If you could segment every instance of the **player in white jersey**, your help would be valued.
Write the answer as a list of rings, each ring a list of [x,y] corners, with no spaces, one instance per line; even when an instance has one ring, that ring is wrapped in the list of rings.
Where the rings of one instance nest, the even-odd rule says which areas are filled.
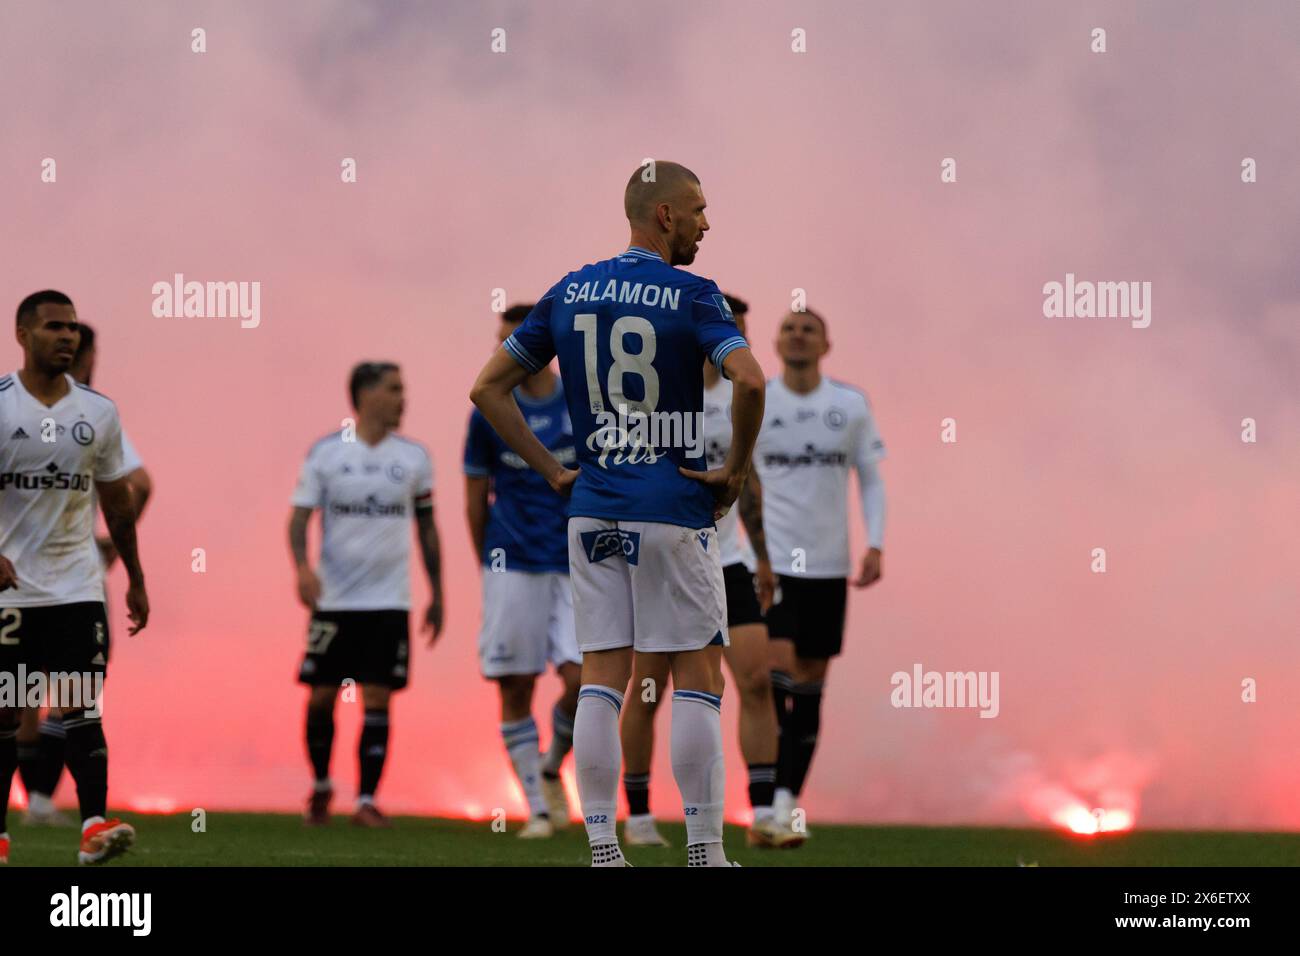
[[[80,338],[75,308],[67,295],[49,290],[28,296],[17,309],[17,339],[24,352],[24,367],[0,379],[0,670],[17,686],[25,686],[25,673],[46,672],[55,691],[48,703],[61,714],[66,734],[65,761],[76,783],[82,819],[80,863],[101,862],[127,849],[136,837],[132,826],[107,818],[107,753],[99,699],[109,651],[102,568],[93,535],[96,495],[130,582],[126,597],[132,635],[147,625],[149,607],[135,539],[135,511],[123,461],[118,413],[110,399],[74,381],[68,373]],[[18,708],[0,706],[0,861],[7,861],[9,846],[4,819],[17,758]]]
[[[55,806],[53,800],[64,766],[65,733],[58,710],[49,710],[43,720],[38,708],[23,708],[18,737],[19,771],[28,794],[28,805],[23,824],[30,826],[50,825],[57,826],[72,824]],[[123,426],[122,433],[122,453],[138,521],[152,492],[152,480]],[[80,341],[69,374],[81,385],[91,387],[97,354],[94,329],[85,322],[79,322]],[[95,534],[105,572],[118,557],[108,534]]]
[[[782,376],[768,381],[765,416],[753,459],[763,487],[763,520],[771,564],[777,575],[775,600],[767,615],[772,649],[772,680],[780,733],[775,802],[779,823],[789,827],[817,743],[823,690],[831,658],[841,652],[848,577],[851,572],[846,510],[849,471],[856,471],[869,548],[852,583],[865,588],[881,578],[885,506],[884,487],[877,465],[886,455],[866,396],[858,389],[822,376],[819,364],[830,348],[825,319],[811,311],[787,314],[780,326],[776,347],[783,364]]]
[[[390,694],[408,685],[410,527],[413,518],[432,595],[422,626],[431,648],[442,630],[443,606],[439,538],[434,518],[432,461],[423,445],[397,435],[405,405],[400,368],[392,363],[368,362],[355,366],[350,379],[350,394],[357,421],[317,441],[310,449],[292,497],[289,537],[300,601],[312,611],[299,681],[310,687],[306,716],[306,745],[315,778],[304,821],[310,825],[328,824],[333,787],[329,774],[337,693],[344,679],[361,685],[364,717],[358,753],[360,774],[357,805],[351,821],[357,826],[386,827],[392,824],[373,802],[388,751]],[[313,510],[321,511],[322,534],[319,574],[311,567],[307,551],[307,528]]]
[[[803,842],[803,836],[777,824],[773,808],[778,745],[769,660],[768,632],[762,616],[771,600],[771,574],[762,522],[761,484],[752,470],[733,509],[717,521],[719,549],[724,576],[730,644],[723,651],[740,696],[739,731],[741,750],[747,765],[753,821],[746,842],[756,847],[791,847]],[[668,845],[657,829],[649,807],[649,780],[654,740],[654,719],[660,696],[635,693],[624,711],[621,732],[624,760],[624,789],[630,812],[624,828],[624,842],[631,845]],[[720,467],[725,461],[731,445],[731,383],[707,362],[704,367],[704,429],[709,467]],[[632,679],[633,688],[666,687],[668,672],[662,657],[638,655]],[[746,334],[747,303],[729,294],[726,298],[741,334]],[[750,565],[766,570],[759,578],[770,585],[760,594]],[[739,523],[743,522],[749,542],[741,540]]]

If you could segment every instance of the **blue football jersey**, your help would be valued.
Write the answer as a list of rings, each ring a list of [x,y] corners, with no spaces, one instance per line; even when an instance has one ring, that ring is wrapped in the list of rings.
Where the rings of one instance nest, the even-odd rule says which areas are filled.
[[[548,485],[547,481],[506,445],[477,408],[470,416],[464,456],[464,470],[467,475],[490,478],[493,496],[485,532],[485,553],[480,556],[485,565],[493,565],[494,555],[502,555],[507,570],[568,572],[567,502]],[[558,385],[552,396],[534,400],[517,389],[514,396],[531,430],[562,464],[573,468],[576,461],[573,432],[562,386]]]
[[[634,246],[621,255],[573,271],[549,290],[505,345],[509,355],[532,372],[558,358],[576,443],[580,473],[572,492],[569,515],[659,522],[699,529],[713,525],[713,495],[707,487],[679,473],[678,468],[707,471],[703,430],[703,361],[708,358],[720,369],[727,353],[746,344],[716,283],[668,265],[657,254]]]

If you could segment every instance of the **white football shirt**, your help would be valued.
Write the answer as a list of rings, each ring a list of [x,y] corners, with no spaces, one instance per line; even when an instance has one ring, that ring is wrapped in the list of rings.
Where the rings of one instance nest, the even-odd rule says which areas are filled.
[[[129,438],[123,426],[121,433],[121,441],[124,465],[127,475],[143,467],[143,463],[135,447]]]
[[[345,442],[341,431],[320,439],[310,450],[292,496],[292,505],[321,510],[323,530],[319,571],[322,593],[317,607],[322,610],[365,610],[410,609],[409,562],[415,509],[432,507],[433,471],[431,459],[423,445],[391,433],[372,447],[359,438]]]
[[[52,406],[46,406],[27,391],[16,372],[0,378],[0,552],[14,564],[19,586],[0,593],[0,605],[7,607],[45,606],[104,600],[103,573],[94,537],[96,501],[94,483],[119,479],[129,473],[123,462],[121,426],[113,401],[66,376],[69,392]]]
[[[814,390],[802,396],[790,390],[779,377],[768,380],[764,417],[753,459],[763,486],[763,525],[774,572],[816,578],[848,577],[851,569],[848,538],[847,491],[849,469],[858,469],[860,484],[869,468],[887,454],[865,395],[857,388],[824,377]]]
[[[731,417],[732,383],[724,375],[713,387],[704,389],[703,430],[705,440],[707,466],[710,470],[722,467],[729,453],[732,433]],[[717,528],[721,562],[724,568],[732,564],[743,563],[752,568],[754,561],[752,549],[739,532],[739,501],[716,523]]]

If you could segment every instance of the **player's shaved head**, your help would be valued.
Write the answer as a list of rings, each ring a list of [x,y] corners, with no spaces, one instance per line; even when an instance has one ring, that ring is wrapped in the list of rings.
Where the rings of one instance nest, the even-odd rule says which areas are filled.
[[[680,164],[667,161],[647,160],[631,177],[625,189],[624,205],[631,232],[631,245],[659,254],[669,265],[688,265],[693,262],[700,243],[709,227],[705,211],[706,204],[699,179],[693,172]]]
[[[805,315],[810,317],[820,324],[823,336],[828,338],[828,325],[824,317],[819,313],[811,309],[805,309],[800,312],[792,312],[788,314],[792,316]]]
[[[656,209],[663,203],[674,204],[684,199],[693,186],[699,187],[701,181],[691,170],[675,162],[657,160],[638,167],[629,180],[625,189],[624,204],[626,216],[632,225],[650,226],[657,222]]]

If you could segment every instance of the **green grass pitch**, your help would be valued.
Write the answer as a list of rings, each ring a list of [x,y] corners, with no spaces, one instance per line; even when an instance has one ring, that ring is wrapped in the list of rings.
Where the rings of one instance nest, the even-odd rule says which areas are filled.
[[[520,841],[514,835],[520,824],[511,820],[505,833],[493,832],[489,823],[413,817],[399,817],[390,831],[354,828],[339,814],[327,828],[307,829],[296,815],[212,812],[206,818],[206,832],[193,833],[191,816],[120,814],[138,830],[137,847],[108,866],[583,866],[589,862],[583,829],[575,824],[550,841]],[[746,866],[1015,866],[1020,863],[1044,866],[1284,866],[1300,864],[1300,834],[1199,831],[1149,831],[1082,837],[1051,830],[1002,828],[820,825],[801,849],[779,851],[747,849],[742,828],[727,826],[725,839],[728,856]],[[11,866],[75,864],[76,829],[24,828],[17,811],[11,815]],[[684,826],[660,823],[660,829],[673,845],[670,849],[629,847],[624,852],[634,866],[684,866]]]

